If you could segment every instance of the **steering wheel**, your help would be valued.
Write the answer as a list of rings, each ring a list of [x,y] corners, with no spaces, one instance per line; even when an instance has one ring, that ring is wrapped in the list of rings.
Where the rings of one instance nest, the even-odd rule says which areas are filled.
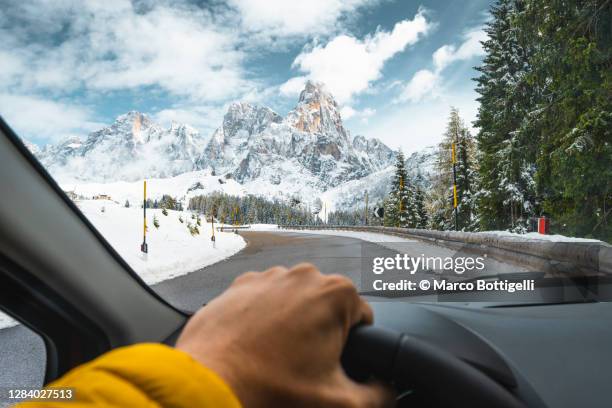
[[[445,350],[412,336],[375,326],[358,326],[352,329],[343,352],[342,363],[348,375],[355,380],[362,381],[372,377],[400,386],[408,385],[431,394],[445,407],[471,407],[524,408],[525,406],[520,400],[504,387],[471,365],[459,359]]]

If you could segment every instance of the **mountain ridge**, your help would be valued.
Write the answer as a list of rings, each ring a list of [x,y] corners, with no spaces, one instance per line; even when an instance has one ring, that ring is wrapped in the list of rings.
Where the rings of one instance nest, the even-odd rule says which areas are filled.
[[[381,184],[388,184],[389,167],[393,164],[396,153],[380,140],[359,135],[352,137],[350,131],[344,127],[338,104],[323,84],[308,81],[300,94],[296,107],[283,117],[268,107],[246,102],[235,102],[229,105],[221,124],[207,141],[195,128],[174,121],[168,129],[156,123],[149,115],[133,110],[120,116],[110,125],[87,135],[85,139],[71,138],[33,152],[59,181],[75,184],[124,181],[129,182],[147,178],[168,178],[191,172],[202,175],[219,176],[219,183],[230,178],[243,186],[241,191],[284,196],[298,196],[304,201],[313,200],[328,190],[344,191],[342,185],[363,187],[369,185],[382,197],[387,188]],[[345,198],[343,206],[353,206],[356,202]],[[367,178],[373,182],[364,184],[354,181]],[[347,194],[354,187],[347,187]],[[380,185],[373,186],[377,179]]]

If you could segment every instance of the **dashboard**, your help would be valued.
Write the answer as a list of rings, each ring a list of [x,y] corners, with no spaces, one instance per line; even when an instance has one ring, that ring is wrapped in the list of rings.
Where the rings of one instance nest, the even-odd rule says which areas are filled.
[[[461,303],[447,302],[431,303],[396,300],[383,301],[375,297],[366,297],[374,310],[376,326],[392,329],[425,341],[445,350],[484,373],[515,395],[529,407],[612,407],[612,303],[598,302],[559,304],[539,304]],[[399,406],[415,406],[414,400],[422,402],[429,399],[416,389],[408,392],[400,398]]]

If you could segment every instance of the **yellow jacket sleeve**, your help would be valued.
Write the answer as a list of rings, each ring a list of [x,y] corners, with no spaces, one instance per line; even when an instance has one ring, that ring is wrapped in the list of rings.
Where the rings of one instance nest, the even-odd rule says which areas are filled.
[[[75,395],[74,400],[62,402],[54,401],[34,401],[21,403],[17,407],[64,408],[106,407],[190,407],[240,408],[241,404],[227,384],[215,373],[179,350],[159,344],[140,344],[113,350],[88,363],[74,369],[56,381],[49,384],[46,388],[73,388]]]

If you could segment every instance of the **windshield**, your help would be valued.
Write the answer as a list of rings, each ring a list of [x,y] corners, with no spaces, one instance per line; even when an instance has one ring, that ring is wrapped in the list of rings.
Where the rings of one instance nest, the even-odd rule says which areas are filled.
[[[178,1],[48,2],[28,0],[4,3],[0,10],[0,114],[90,221],[148,285],[175,305],[192,311],[221,292],[242,272],[311,261],[324,272],[349,276],[364,295],[406,300],[423,295],[434,301],[456,300],[455,293],[468,294],[466,300],[518,302],[545,282],[576,284],[575,278],[600,277],[612,272],[612,189],[611,28],[609,15],[593,1],[570,7],[536,1],[406,2],[288,2],[247,1],[209,2]],[[559,300],[576,300],[565,292]],[[529,301],[551,301],[533,295]]]

